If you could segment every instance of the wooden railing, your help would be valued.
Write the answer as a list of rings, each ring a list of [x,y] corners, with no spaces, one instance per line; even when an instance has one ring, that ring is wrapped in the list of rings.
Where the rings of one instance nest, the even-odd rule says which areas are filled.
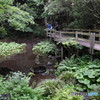
[[[53,29],[51,30],[46,29],[47,36],[52,37],[56,38],[54,37],[58,36],[55,34],[58,34],[59,38],[62,38],[66,36],[63,35],[67,35],[66,38],[68,35],[73,35],[75,39],[75,40],[79,41],[79,40],[90,43],[90,50],[92,54],[93,52],[95,43],[96,44],[100,44],[100,30],[91,30],[77,29],[66,29],[65,31],[65,29],[62,31],[57,31]]]
[[[90,32],[100,32],[100,30],[96,30],[84,29],[75,29],[63,28],[63,31],[77,31]]]

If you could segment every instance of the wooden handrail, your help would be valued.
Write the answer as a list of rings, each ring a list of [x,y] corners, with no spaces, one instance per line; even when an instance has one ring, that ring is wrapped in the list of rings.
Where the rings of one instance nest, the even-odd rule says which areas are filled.
[[[73,29],[67,28],[63,28],[64,31],[83,31],[87,32],[85,31],[90,32],[95,32],[99,33],[100,31],[100,30],[95,30],[83,29]]]
[[[60,33],[59,32],[62,34],[76,34],[76,31],[74,32],[60,31],[54,31],[56,32]],[[77,31],[77,32],[79,35],[90,36],[89,31],[88,33],[84,32],[81,32]],[[95,37],[100,37],[100,33],[98,34],[99,33],[95,33]]]
[[[47,31],[47,32],[50,31],[51,32],[61,33],[61,34],[76,34],[76,31],[77,31],[78,34],[80,35],[86,35],[86,36],[90,36],[90,34],[89,33],[92,33],[89,31],[89,32],[82,32],[82,31],[77,31],[77,30],[73,32],[68,32],[68,31],[56,31],[56,30],[52,29],[51,30],[45,29],[45,31]],[[96,34],[95,37],[100,37],[100,30],[99,33],[95,33]],[[75,30],[73,29],[73,30]]]
[[[46,31],[48,35],[48,31],[49,33],[60,33],[60,38],[62,35],[61,34],[76,34],[76,32],[77,32],[78,35],[89,36],[90,37],[90,32],[91,34],[94,34],[89,31],[89,32],[82,32],[82,31],[80,32],[79,31],[69,32],[68,31],[57,31],[53,29],[51,30],[46,29]],[[100,33],[95,33],[95,37],[99,37],[99,39],[100,39]],[[76,36],[76,35],[75,35]],[[100,41],[100,40],[99,41]]]
[[[57,31],[53,29],[51,30],[46,29],[47,34],[49,34],[49,35],[49,37],[58,38],[62,39],[62,36],[64,39],[63,35],[64,36],[63,34],[74,34],[75,38],[73,39],[84,41],[88,41],[86,42],[90,43],[90,53],[93,54],[94,48],[95,43],[99,43],[100,45],[100,30],[97,31],[99,32],[92,32],[95,30],[90,31],[89,29],[87,33],[85,29],[85,31],[78,31],[82,29],[76,29],[78,30],[74,29],[68,29],[68,31]],[[88,39],[84,39],[82,36],[81,38],[79,37],[80,35],[84,36],[88,36],[90,38]],[[97,41],[94,39],[99,38],[99,40]],[[51,34],[52,32],[52,35],[50,35]],[[57,36],[56,34],[57,32]],[[72,31],[69,31],[70,30]]]

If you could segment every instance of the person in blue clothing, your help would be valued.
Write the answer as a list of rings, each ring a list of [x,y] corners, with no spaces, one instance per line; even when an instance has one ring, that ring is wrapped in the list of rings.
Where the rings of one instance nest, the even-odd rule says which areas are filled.
[[[47,22],[47,27],[48,29],[52,29],[52,25],[48,23]]]

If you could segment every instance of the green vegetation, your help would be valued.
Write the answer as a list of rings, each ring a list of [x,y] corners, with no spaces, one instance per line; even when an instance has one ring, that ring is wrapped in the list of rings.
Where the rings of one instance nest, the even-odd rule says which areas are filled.
[[[36,59],[35,60],[36,64],[40,64],[39,57],[42,56],[54,55],[58,53],[58,49],[54,43],[50,43],[50,41],[43,41],[38,43],[34,46],[33,46],[32,50],[35,55],[36,53]]]
[[[64,86],[63,82],[59,80],[46,80],[42,83],[37,86],[36,88],[32,89],[32,88],[28,86],[28,83],[30,78],[24,74],[23,74],[20,72],[16,73],[15,71],[11,76],[9,75],[6,80],[1,75],[0,78],[0,94],[5,93],[7,92],[11,94],[11,96],[12,100],[16,100],[14,99],[19,100],[62,100],[59,98],[63,98],[63,100],[69,99],[70,97],[70,100],[83,100],[82,98],[84,97],[80,96],[71,96],[70,93],[73,92],[77,92],[72,88],[74,87],[69,86],[65,85],[67,86]]]
[[[57,59],[58,61],[56,65],[54,65],[55,77],[54,79],[48,79],[43,81],[38,84],[32,89],[29,85],[29,83],[30,77],[20,72],[15,72],[5,76],[0,76],[0,94],[8,93],[12,94],[11,95],[12,100],[83,100],[83,96],[73,96],[69,93],[74,92],[87,92],[94,91],[98,92],[99,96],[95,97],[93,97],[94,99],[92,100],[100,100],[100,95],[99,90],[100,92],[100,59],[95,59],[94,58],[92,62],[89,58],[89,54],[88,56],[79,57],[78,52],[82,50],[82,46],[80,46],[73,38],[70,38],[66,39],[62,39],[62,42],[57,43],[57,46],[53,43],[50,41],[42,41],[38,43],[32,48],[32,52],[37,55],[36,60],[36,64],[40,64],[39,60],[39,56],[45,56],[50,58]],[[55,22],[59,23],[58,24],[58,30],[60,30],[60,32],[63,28],[84,29],[100,29],[100,0],[0,0],[0,39],[10,37],[15,39],[17,37],[24,37],[27,39],[31,39],[26,37],[29,36],[33,38],[32,34],[33,35],[35,36],[44,37],[45,36],[45,32],[44,30],[46,26],[47,22],[51,24],[52,24],[53,28],[55,28]],[[0,61],[4,60],[16,54],[24,52],[26,48],[26,44],[25,43],[19,44],[14,42],[8,43],[4,42],[0,42]],[[66,50],[66,53],[63,58],[66,58],[61,61],[58,60],[60,58],[59,53],[60,50],[57,48],[61,47],[61,46],[65,47],[60,49],[64,51],[64,54]],[[50,70],[46,70],[45,75],[50,74]],[[97,52],[95,56],[99,58],[100,52]],[[34,75],[34,73],[29,73],[30,76]],[[31,59],[33,55],[27,59]],[[71,33],[70,29],[68,33]],[[69,34],[69,36],[74,36],[70,34]],[[100,39],[97,36],[96,39]],[[48,65],[52,63],[48,62]],[[70,56],[74,54],[75,56]],[[67,55],[69,57],[64,57]],[[31,64],[28,63],[30,67]],[[6,40],[2,40],[0,41],[4,41]],[[37,41],[36,39],[35,44]],[[88,38],[87,35],[86,38]],[[74,57],[76,57],[77,54],[77,58]],[[4,67],[6,66],[1,66]]]
[[[82,68],[76,71],[76,75],[75,76],[78,81],[80,84],[79,86],[82,87],[79,89],[88,90],[94,90],[92,89],[97,90],[98,90],[98,89],[100,86],[100,76],[99,78],[100,74],[100,65],[89,65],[84,68]]]
[[[44,32],[43,29],[43,26],[41,27],[42,26],[37,24],[40,22],[36,20],[40,20],[41,23],[41,19],[43,20],[42,16],[41,18],[41,14],[43,11],[44,10],[40,7],[44,4],[42,3],[36,2],[36,0],[19,1],[15,0],[0,0],[0,38],[4,38],[6,36],[17,35],[19,35],[15,33],[20,33],[20,35],[26,33],[24,32],[32,33],[37,36],[39,36],[40,35],[41,37],[41,33],[42,35],[44,34],[43,32]],[[39,31],[43,31],[42,32]]]
[[[71,39],[65,39],[64,41],[60,42],[58,42],[58,44],[62,44],[65,48],[69,47],[67,48],[73,47],[77,49],[82,49],[82,46],[78,44],[78,42],[70,38]]]
[[[7,35],[7,33],[6,29],[2,26],[1,28],[0,26],[0,37],[3,38]]]
[[[84,0],[50,0],[50,3],[49,1],[48,5],[45,6],[45,11],[44,11],[47,15],[49,18],[47,19],[51,19],[52,24],[54,20],[55,22],[55,20],[58,21],[59,25],[60,23],[60,28],[65,28],[63,27],[69,28],[67,27],[72,28],[76,28],[93,29],[98,28],[99,30],[100,26],[99,24],[100,22],[100,12],[99,14],[100,10],[100,0],[86,0],[88,1]]]
[[[57,92],[54,98],[53,98],[53,100],[83,100],[83,97],[82,96],[70,96],[71,92],[74,92],[75,93],[76,91],[71,86],[65,86],[63,88],[61,88]],[[70,91],[72,91],[70,92]]]
[[[0,60],[1,60],[11,57],[11,56],[22,52],[25,51],[26,44],[25,43],[19,44],[14,42],[8,43],[4,42],[0,42]]]
[[[44,89],[43,88],[39,88],[33,89],[32,88],[28,86],[28,83],[30,78],[28,77],[24,74],[20,73],[22,72],[15,73],[17,72],[11,74],[13,75],[9,76],[7,76],[9,77],[5,80],[6,79],[0,76],[0,94],[4,93],[8,93],[7,92],[11,94],[11,96],[12,100],[43,100],[42,93],[43,95]]]
[[[56,45],[52,43],[51,43],[48,41],[42,41],[44,42],[36,43],[38,44],[34,46],[33,49],[32,49],[35,54],[40,55],[45,55],[46,53],[46,55],[50,54],[54,54],[57,50]]]
[[[62,100],[60,99],[64,100],[68,99],[69,100],[83,100],[83,97],[81,96],[72,96],[71,94],[72,92],[87,91],[85,92],[94,91],[99,92],[100,82],[100,77],[99,79],[100,73],[100,61],[97,59],[93,61],[91,61],[89,60],[89,56],[84,56],[80,58],[76,58],[75,60],[75,56],[70,57],[72,58],[67,58],[67,57],[58,64],[56,68],[55,75],[56,75],[55,79],[50,80],[52,79],[45,80],[41,82],[33,89],[29,86],[29,83],[30,77],[25,75],[20,72],[16,73],[16,72],[10,74],[12,75],[7,75],[6,77],[0,76],[0,94],[6,93],[6,92],[11,94],[11,96],[12,100],[18,99],[19,100],[28,100],[26,99],[33,100]],[[1,58],[10,56],[21,52],[25,49],[26,45],[27,44],[18,44],[13,42],[11,43],[0,42],[1,54],[4,56],[1,56]],[[38,43],[36,46],[33,47],[33,52],[37,54],[38,55],[46,55],[54,53],[54,51],[56,47],[55,45],[47,41],[46,41]],[[99,97],[92,97],[97,99],[98,100]]]
[[[74,40],[70,39],[66,39],[65,41],[59,42],[63,45],[66,46],[70,46],[79,45],[77,44],[79,43]]]
[[[74,86],[76,83],[76,87],[74,87],[80,91],[84,91],[97,90],[100,86],[100,78],[99,80],[100,72],[100,61],[98,60],[94,60],[93,62],[88,60],[87,56],[81,58],[81,60],[78,58],[74,59],[74,57],[73,55],[70,59],[66,58],[65,60],[61,61],[59,65],[58,66],[56,73],[57,76],[66,83],[70,83],[72,84],[73,82]]]
[[[6,35],[8,35],[6,34],[10,32],[8,31],[17,30],[24,32],[26,31],[26,32],[30,31],[29,32],[31,31],[30,26],[32,24],[34,24],[34,20],[32,16],[27,12],[26,12],[15,6],[13,6],[13,4],[14,0],[0,0],[0,32],[1,30],[0,35],[1,38],[5,36]]]
[[[57,21],[59,25],[59,29],[65,28],[73,28],[96,29],[94,28],[98,29],[100,28],[99,23],[100,23],[99,18],[100,20],[100,8],[99,10],[100,1],[98,0],[91,0],[87,1],[83,0],[84,1],[76,0],[48,0],[50,1],[42,0],[21,0],[23,1],[15,0],[0,0],[0,38],[4,38],[6,36],[17,35],[19,35],[15,33],[20,33],[20,35],[26,33],[31,33],[37,36],[45,35],[43,30],[47,21],[48,21],[53,24],[53,29],[55,26],[55,22]]]

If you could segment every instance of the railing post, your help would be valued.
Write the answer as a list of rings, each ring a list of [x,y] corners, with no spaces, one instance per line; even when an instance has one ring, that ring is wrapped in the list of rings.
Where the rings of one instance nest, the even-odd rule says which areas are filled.
[[[63,60],[63,46],[61,46],[61,60]]]
[[[77,30],[75,34],[76,40],[78,40],[78,34]]]
[[[90,36],[90,53],[93,54],[94,52],[95,39],[95,33],[91,33]]]
[[[55,30],[53,30],[53,38],[55,38]]]
[[[54,32],[54,39],[56,35],[56,30],[52,31]]]
[[[60,38],[62,38],[62,35],[60,30]]]

